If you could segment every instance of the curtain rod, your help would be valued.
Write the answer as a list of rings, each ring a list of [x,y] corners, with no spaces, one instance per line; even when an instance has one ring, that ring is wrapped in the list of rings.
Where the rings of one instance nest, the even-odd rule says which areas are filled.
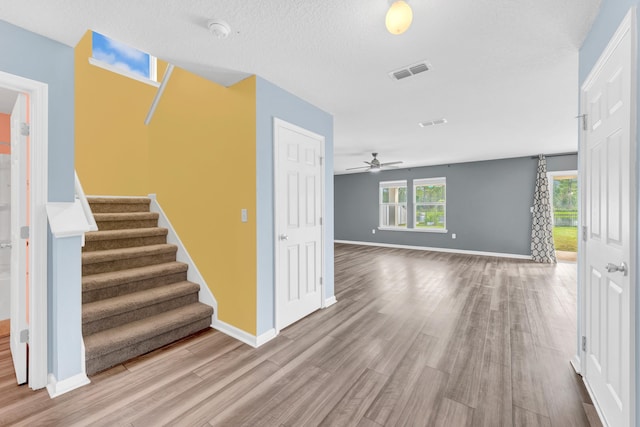
[[[576,155],[579,153],[575,152],[564,152],[566,153],[548,154],[549,155],[545,154],[546,159],[547,158],[552,157],[566,156],[569,155]],[[539,157],[539,155],[534,155],[536,156],[532,156],[531,159],[538,159]]]

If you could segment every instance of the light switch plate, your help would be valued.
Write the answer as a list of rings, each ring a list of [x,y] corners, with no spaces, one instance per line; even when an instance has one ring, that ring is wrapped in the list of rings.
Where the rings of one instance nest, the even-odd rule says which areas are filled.
[[[247,209],[241,209],[241,221],[244,222],[248,222],[248,216]]]

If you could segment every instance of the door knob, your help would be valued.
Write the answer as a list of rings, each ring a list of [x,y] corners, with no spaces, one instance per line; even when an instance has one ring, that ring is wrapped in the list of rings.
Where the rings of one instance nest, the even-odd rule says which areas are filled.
[[[627,275],[628,271],[626,263],[623,262],[619,265],[617,265],[612,263],[608,263],[605,267],[607,271],[607,272],[611,273],[618,272],[622,272],[625,277]]]
[[[288,240],[288,235],[284,234],[280,234],[282,235],[279,235],[279,240],[284,241],[284,240]]]

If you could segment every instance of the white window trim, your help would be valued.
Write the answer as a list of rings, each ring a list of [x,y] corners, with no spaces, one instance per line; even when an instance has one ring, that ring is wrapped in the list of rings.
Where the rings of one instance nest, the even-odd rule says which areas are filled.
[[[379,226],[377,230],[384,231],[402,231],[422,233],[431,233],[444,234],[448,233],[448,229],[425,229],[397,227],[383,227]]]
[[[152,86],[156,88],[160,86],[159,82],[143,77],[135,73],[133,73],[123,70],[105,62],[96,59],[92,57],[90,57],[88,62],[92,65],[138,81]],[[157,76],[157,58],[150,55],[150,73],[152,77]]]
[[[447,190],[446,177],[436,177],[434,178],[424,178],[412,180],[413,188],[413,214],[414,226],[411,230],[416,232],[447,233]],[[444,206],[444,228],[418,228],[416,225],[417,206]],[[445,189],[445,199],[444,203],[437,202],[421,203],[416,202],[415,198],[417,186],[423,186],[426,185],[444,185]]]
[[[401,231],[408,230],[408,217],[407,220],[407,224],[404,226],[382,226],[382,206],[404,206],[406,211],[408,208],[408,202],[402,203],[382,203],[382,190],[386,188],[391,188],[404,187],[408,190],[408,180],[396,180],[394,181],[379,181],[379,201],[378,205],[379,213],[378,229],[383,230],[392,230]]]

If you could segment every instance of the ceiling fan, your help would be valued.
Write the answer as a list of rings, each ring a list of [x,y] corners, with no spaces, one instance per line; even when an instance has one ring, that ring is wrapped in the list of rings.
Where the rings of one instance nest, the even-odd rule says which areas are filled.
[[[363,161],[369,166],[349,168],[345,170],[350,170],[365,169],[372,172],[377,172],[384,168],[395,167],[394,165],[402,164],[402,161],[397,161],[391,162],[381,163],[377,158],[378,153],[372,153],[373,159],[370,161]]]

